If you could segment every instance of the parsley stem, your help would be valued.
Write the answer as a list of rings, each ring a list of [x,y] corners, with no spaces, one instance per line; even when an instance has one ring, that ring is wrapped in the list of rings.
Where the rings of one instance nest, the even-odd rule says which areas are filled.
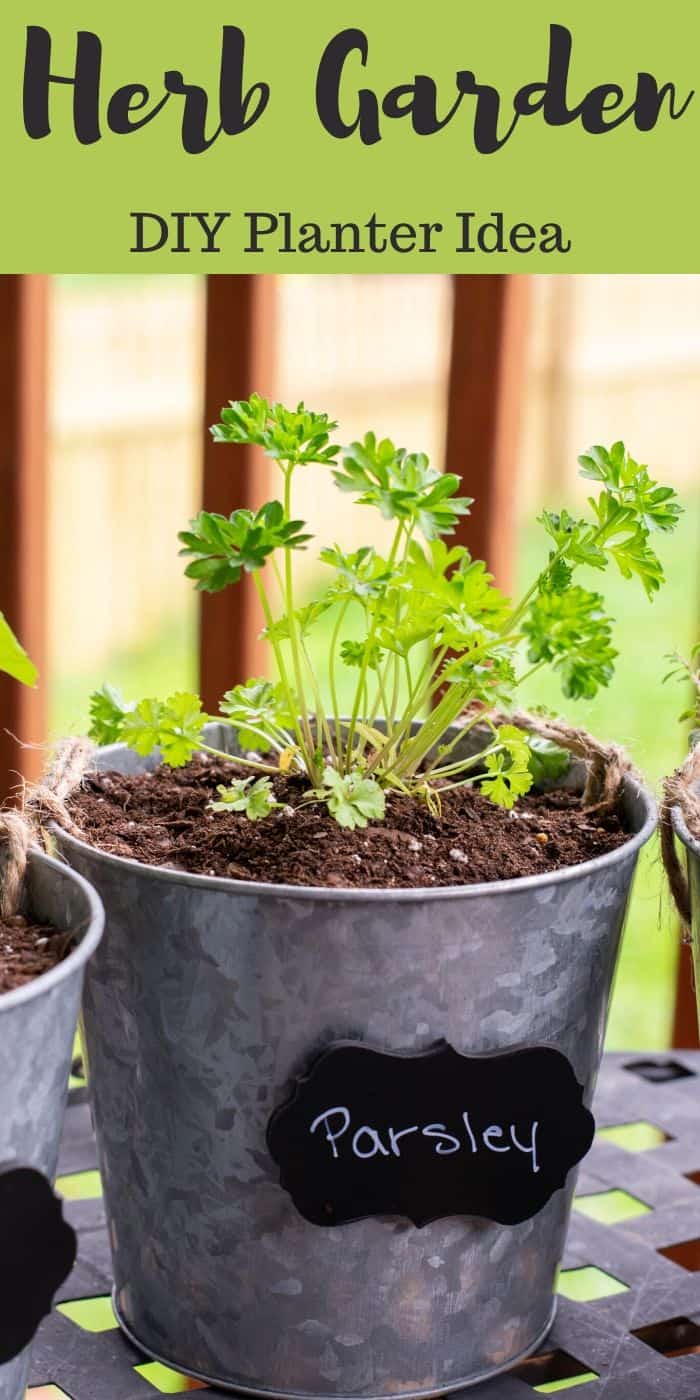
[[[336,746],[339,759],[342,759],[340,710],[336,685],[336,652],[339,633],[352,599],[348,598],[342,602],[332,633],[329,652],[329,681],[333,710]],[[344,764],[342,769],[344,773]]]
[[[428,701],[432,693],[431,682],[439,669],[449,648],[443,647],[436,652],[430,650],[415,686],[412,700],[407,706],[397,728],[371,762],[369,772],[380,766],[383,771],[392,771],[391,753],[399,744],[405,734],[409,732],[413,720]]]
[[[267,774],[275,775],[279,772],[278,767],[237,755],[232,755],[201,742],[197,745],[199,750],[212,756],[230,762],[236,763]]]
[[[547,574],[551,570],[552,566],[565,552],[567,545],[560,547],[550,558],[545,568],[540,571],[533,583],[523,596],[517,606],[504,622],[501,629],[502,632],[509,631],[515,627],[525,611],[532,597],[541,589],[542,583]]]
[[[304,732],[308,749],[307,758],[308,774],[313,786],[317,786],[320,778],[315,759],[315,747],[309,720],[305,694],[298,633],[294,607],[293,572],[291,550],[285,549],[285,603],[293,665],[302,728]],[[291,483],[294,463],[289,462],[284,469],[284,504],[285,518],[288,522],[291,518]]]
[[[237,723],[222,715],[216,716],[216,722],[226,725],[236,730],[243,730],[247,733],[254,734],[261,739],[271,748],[280,754],[289,743],[289,735],[284,741],[280,742],[279,731],[273,733],[272,726],[268,732],[256,726],[254,722],[247,720],[243,723]]]
[[[253,572],[254,581],[262,607],[278,671],[290,717],[307,771],[310,772],[309,755],[306,750],[305,737],[301,728],[297,711],[297,705],[292,694],[280,645],[274,635],[274,621],[269,601],[258,569]]]
[[[488,717],[478,710],[475,715],[466,723],[460,727],[458,732],[446,745],[442,746],[442,752],[436,754],[435,758],[423,769],[423,776],[427,777],[440,770],[436,770],[436,765],[444,760],[475,726],[481,723],[488,723]]]
[[[321,746],[321,736],[323,735],[328,748],[329,755],[335,765],[336,759],[336,752],[330,728],[328,724],[318,683],[303,637],[300,640],[301,649],[308,669],[313,692],[316,709],[316,747]]]
[[[352,748],[357,721],[365,690],[367,673],[372,646],[378,626],[380,615],[380,604],[386,592],[386,586],[380,598],[376,600],[373,621],[365,642],[365,648],[352,709],[346,748],[346,767],[351,769],[353,752]],[[392,570],[395,562],[404,527],[403,521],[399,521],[387,563],[388,573]]]
[[[514,685],[519,686],[528,680],[539,671],[547,664],[547,660],[541,660],[532,666],[525,672],[515,680]]]

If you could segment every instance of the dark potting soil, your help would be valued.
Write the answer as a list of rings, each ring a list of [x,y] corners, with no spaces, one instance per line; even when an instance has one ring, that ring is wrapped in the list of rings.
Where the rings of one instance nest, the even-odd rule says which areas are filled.
[[[184,768],[128,776],[113,772],[88,775],[68,804],[71,816],[89,843],[109,853],[183,871],[252,881],[328,887],[405,888],[470,884],[544,873],[583,862],[613,849],[629,838],[620,812],[606,807],[584,809],[579,796],[561,791],[522,798],[514,812],[508,813],[468,787],[443,795],[441,816],[433,816],[421,801],[388,794],[385,821],[354,832],[341,829],[322,805],[299,805],[309,783],[301,777],[273,779],[276,797],[287,806],[254,823],[241,813],[213,813],[206,808],[218,785],[238,774],[235,765],[198,756]]]
[[[51,926],[33,923],[19,914],[6,919],[0,918],[0,994],[14,990],[26,984],[58,964],[66,955],[70,941],[63,932],[59,932]]]

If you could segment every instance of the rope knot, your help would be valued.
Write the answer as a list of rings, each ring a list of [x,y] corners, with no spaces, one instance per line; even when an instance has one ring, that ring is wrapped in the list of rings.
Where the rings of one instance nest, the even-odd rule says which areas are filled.
[[[23,887],[27,861],[27,853],[32,833],[31,826],[21,812],[8,809],[0,812],[0,917],[9,918],[18,913]]]
[[[624,750],[614,743],[602,744],[584,729],[571,726],[559,718],[546,717],[519,710],[507,720],[522,729],[570,751],[575,757],[583,760],[587,768],[587,776],[583,796],[583,806],[614,805],[618,800],[625,778],[630,777],[641,783],[641,775],[636,771]]]
[[[63,740],[45,777],[28,791],[26,799],[26,809],[35,825],[40,826],[47,820],[53,820],[70,834],[80,836],[80,830],[73,821],[66,806],[66,800],[78,788],[90,765],[96,746],[88,739],[79,737]]]
[[[687,942],[691,921],[691,906],[688,879],[679,855],[673,827],[672,814],[674,809],[679,809],[690,835],[700,841],[700,744],[693,748],[684,762],[664,783],[660,815],[660,838],[663,861],[672,894],[684,927]]]

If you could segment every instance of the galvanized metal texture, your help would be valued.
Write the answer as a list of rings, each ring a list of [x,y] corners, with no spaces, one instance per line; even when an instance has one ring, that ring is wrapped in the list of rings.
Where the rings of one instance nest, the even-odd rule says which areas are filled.
[[[700,842],[689,831],[680,808],[672,809],[671,817],[675,834],[685,847],[688,877],[692,926],[691,950],[692,954],[695,990],[699,1017],[700,1015],[700,943]]]
[[[103,928],[103,911],[99,899],[85,881],[65,865],[38,852],[30,852],[23,906],[38,921],[45,921],[60,930],[81,930],[80,942],[62,963],[26,986],[0,996],[0,1166],[31,1166],[53,1180],[68,1089],[70,1064],[86,961],[98,945]],[[24,1394],[31,1352],[28,1347],[16,1359],[0,1367],[0,1400],[20,1400]],[[1,1267],[11,1269],[11,1261],[4,1259]]]
[[[440,1220],[419,1230],[397,1218],[365,1220],[330,1231],[311,1226],[296,1213],[264,1144],[267,1119],[315,1054],[337,1038],[356,1038],[386,1050],[421,1049],[443,1036],[464,1053],[488,1053],[522,1045],[551,1044],[568,1056],[591,1104],[618,949],[637,852],[655,827],[654,803],[630,778],[624,799],[633,836],[623,847],[584,865],[546,876],[449,889],[353,891],[258,885],[153,868],[101,853],[62,833],[59,842],[73,865],[96,884],[107,909],[108,931],[86,981],[85,1016],[92,1091],[119,1314],[140,1347],[183,1370],[250,1393],[334,1397],[430,1396],[496,1373],[536,1345],[551,1322],[555,1273],[563,1250],[574,1176],[537,1217],[511,1229],[468,1217]],[[100,754],[100,766],[130,770],[150,766],[131,753],[116,749]]]

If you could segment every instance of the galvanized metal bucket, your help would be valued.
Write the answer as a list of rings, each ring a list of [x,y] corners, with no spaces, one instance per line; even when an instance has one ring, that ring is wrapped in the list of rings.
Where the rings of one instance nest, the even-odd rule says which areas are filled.
[[[40,922],[46,921],[59,930],[79,930],[78,944],[64,961],[27,985],[0,996],[0,1166],[33,1167],[53,1181],[68,1089],[71,1057],[86,963],[98,944],[103,930],[103,911],[99,898],[86,882],[66,866],[38,852],[30,852],[22,908]],[[13,1360],[0,1367],[0,1400],[23,1400],[31,1357],[29,1346]],[[11,1260],[3,1259],[2,1268],[12,1268]]]
[[[670,815],[675,834],[685,848],[688,877],[688,886],[691,914],[691,946],[693,965],[693,979],[698,1009],[698,1015],[700,1020],[700,842],[689,830],[680,807],[674,807]]]
[[[373,1218],[331,1229],[311,1225],[296,1211],[265,1144],[267,1120],[317,1053],[336,1039],[355,1039],[389,1051],[421,1050],[443,1036],[459,1051],[473,1055],[532,1045],[552,1045],[568,1057],[591,1104],[621,934],[637,854],[656,824],[653,800],[629,777],[623,799],[632,837],[623,847],[588,863],[550,875],[458,888],[363,891],[265,885],[191,875],[106,855],[63,833],[59,838],[66,857],[99,889],[107,910],[107,934],[87,977],[84,1011],[91,1085],[114,1263],[115,1305],[123,1328],[142,1350],[195,1377],[252,1394],[303,1397],[430,1396],[477,1382],[507,1368],[537,1347],[553,1321],[555,1276],[565,1239],[574,1175],[537,1216],[513,1228],[465,1217],[442,1219],[419,1229],[396,1217]],[[100,768],[136,771],[155,766],[118,747],[100,753]],[[574,768],[570,780],[581,785],[582,769]]]

